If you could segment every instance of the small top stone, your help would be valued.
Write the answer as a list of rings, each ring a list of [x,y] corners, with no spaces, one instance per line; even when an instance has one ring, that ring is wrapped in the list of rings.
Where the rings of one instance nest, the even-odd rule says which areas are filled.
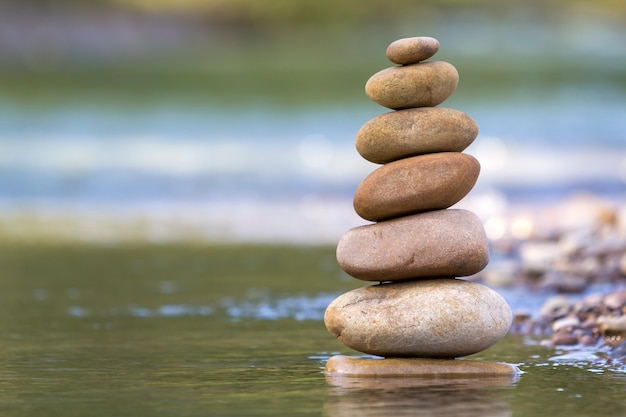
[[[412,37],[397,40],[391,43],[386,50],[386,56],[391,62],[402,65],[413,64],[429,58],[438,52],[439,48],[439,41],[431,37]]]

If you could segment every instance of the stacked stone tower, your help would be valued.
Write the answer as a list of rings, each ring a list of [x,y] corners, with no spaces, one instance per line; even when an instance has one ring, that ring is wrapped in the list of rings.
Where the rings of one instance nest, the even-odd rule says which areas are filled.
[[[457,358],[479,352],[493,345],[508,332],[512,319],[511,309],[498,294],[485,286],[457,278],[475,274],[487,265],[489,258],[488,242],[480,219],[471,211],[449,208],[468,194],[478,178],[480,166],[476,159],[462,152],[478,135],[477,125],[469,116],[457,110],[439,107],[454,91],[458,82],[458,73],[450,63],[439,61],[426,61],[439,50],[439,41],[428,36],[396,40],[388,46],[387,57],[396,65],[376,73],[366,83],[365,92],[374,102],[393,110],[368,121],[356,135],[356,148],[362,157],[381,166],[364,179],[357,189],[354,198],[354,210],[363,218],[374,223],[349,230],[341,239],[337,248],[337,259],[341,267],[355,279],[379,282],[338,296],[327,308],[324,319],[327,329],[346,345],[358,351],[387,358]],[[341,367],[345,360],[334,356],[327,364],[327,372],[349,372]]]

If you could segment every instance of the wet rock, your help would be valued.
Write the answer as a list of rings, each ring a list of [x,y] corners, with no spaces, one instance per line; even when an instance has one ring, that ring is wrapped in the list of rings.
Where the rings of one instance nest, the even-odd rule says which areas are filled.
[[[575,335],[567,333],[554,333],[551,339],[551,346],[569,346],[579,344],[578,339]]]
[[[616,317],[600,317],[598,321],[601,333],[604,338],[606,344],[610,346],[616,346],[626,341],[626,315],[622,316]]]
[[[580,305],[580,310],[584,310],[585,312],[597,310],[599,306],[603,303],[605,299],[605,295],[601,293],[593,293],[595,294],[590,294],[585,297],[582,301]]]
[[[402,65],[413,64],[429,58],[436,54],[440,46],[439,41],[431,37],[410,37],[396,40],[389,45],[386,51],[386,56],[391,62]]]
[[[581,274],[565,274],[557,270],[548,270],[543,276],[538,285],[538,289],[549,290],[555,290],[562,293],[580,293],[587,287],[588,281],[586,276]]]
[[[417,214],[354,228],[343,235],[337,247],[337,260],[342,269],[354,278],[371,281],[387,281],[413,278],[450,276],[455,277],[472,275],[483,269],[488,264],[489,252],[486,236],[480,220],[475,214],[466,210],[454,209],[446,209]]]
[[[597,339],[591,334],[584,334],[579,337],[578,338],[578,343],[582,346],[588,347],[589,346],[593,346],[597,344]]]
[[[382,284],[355,289],[340,296],[329,305],[324,316],[324,321],[328,330],[347,346],[365,353],[388,357],[424,357],[449,358],[466,356],[487,349],[506,335],[512,323],[512,313],[507,303],[494,291],[480,284],[461,280],[447,278]]]
[[[376,103],[391,109],[402,109],[418,107],[434,107],[446,100],[454,91],[458,83],[458,73],[453,65],[439,60],[430,62],[424,62],[398,67],[391,67],[374,74],[366,83],[365,90],[368,97]]]
[[[555,296],[550,298],[544,303],[539,312],[540,316],[560,318],[566,315],[570,310],[571,304],[569,298],[566,296],[563,295],[559,296]]]
[[[543,334],[552,332],[550,339],[541,343],[548,346],[567,345],[579,345],[584,346],[605,345],[613,348],[623,343],[626,339],[626,291],[616,290],[606,295],[597,293],[589,295],[577,302],[570,301],[567,296],[559,296],[549,299],[540,310],[540,315],[527,321],[524,326],[512,326],[512,331],[526,334],[530,334],[538,330]]]
[[[434,107],[421,107],[385,113],[370,120],[361,127],[356,136],[356,149],[363,158],[375,163],[385,163],[407,157],[438,152],[461,152],[474,141],[478,134],[478,127],[473,119],[461,111],[446,108]]]
[[[558,332],[563,329],[570,330],[580,325],[580,321],[577,317],[573,317],[569,316],[571,317],[567,317],[553,321],[552,328],[554,332]]]
[[[336,355],[328,359],[325,368],[325,373],[335,376],[367,376],[371,377],[380,376],[390,377],[395,376],[428,376],[465,377],[469,376],[476,377],[482,376],[517,375],[521,373],[517,367],[509,364],[466,360],[442,359],[414,358],[388,358],[384,359],[374,358],[359,358],[340,355]]]
[[[354,195],[354,210],[364,219],[376,221],[422,212],[448,208],[466,196],[475,184],[480,171],[480,164],[473,156],[457,152],[442,152],[406,158],[386,164],[374,171],[361,182]]]
[[[606,307],[609,311],[613,311],[617,312],[621,311],[626,314],[626,313],[623,309],[626,305],[626,291],[616,291],[610,294],[609,294],[604,297],[603,302]]]

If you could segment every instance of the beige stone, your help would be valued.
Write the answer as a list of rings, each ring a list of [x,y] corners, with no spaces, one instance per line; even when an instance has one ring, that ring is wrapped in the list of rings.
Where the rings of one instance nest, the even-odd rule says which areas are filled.
[[[387,281],[414,278],[447,276],[457,277],[475,274],[487,265],[489,258],[488,242],[480,219],[472,212],[460,209],[446,209],[412,215],[354,228],[345,233],[339,241],[337,249],[337,260],[342,269],[355,278],[370,281]]]
[[[458,73],[454,66],[446,62],[440,61],[422,62],[411,65],[391,67],[374,74],[366,83],[365,90],[369,98],[380,105],[393,109],[401,109],[419,107],[434,107],[446,100],[454,91],[458,83]]]
[[[348,347],[369,354],[388,357],[454,358],[474,354],[490,347],[507,334],[512,323],[512,313],[507,303],[499,294],[487,287],[477,283],[457,279],[442,278],[389,283],[358,288],[343,294],[330,303],[324,315],[324,321],[328,330]]]
[[[389,60],[394,63],[404,65],[416,63],[429,58],[437,53],[440,45],[437,39],[430,37],[410,37],[396,40],[389,45],[386,51],[386,55]]]
[[[375,117],[363,125],[356,135],[356,148],[362,157],[374,163],[385,163],[402,158],[429,153],[442,152],[461,152],[474,141],[478,134],[478,127],[475,121],[465,113],[454,109],[435,107],[423,107],[389,112]]]
[[[459,379],[483,376],[514,376],[522,373],[516,366],[504,363],[485,362],[469,360],[421,358],[373,358],[354,357],[343,355],[336,355],[329,358],[325,366],[325,374],[332,376],[348,376],[357,377],[361,376],[376,377],[409,377],[413,376],[430,377],[443,377]],[[423,380],[412,382],[415,384],[432,382]],[[480,380],[472,379],[473,385],[480,384]],[[506,378],[502,382],[510,382],[512,378]],[[406,380],[402,378],[394,381],[400,381],[400,384]]]
[[[408,214],[448,208],[466,196],[476,183],[480,170],[480,163],[472,156],[456,152],[442,152],[411,157],[388,163],[374,171],[362,181],[355,192],[354,201],[355,212],[365,219],[376,221],[403,216]]]

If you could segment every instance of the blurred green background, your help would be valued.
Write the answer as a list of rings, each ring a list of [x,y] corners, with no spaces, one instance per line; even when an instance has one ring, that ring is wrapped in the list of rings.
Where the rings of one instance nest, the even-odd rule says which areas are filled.
[[[360,1],[300,0],[296,1],[222,0],[149,1],[145,0],[33,1],[3,1],[0,5],[0,91],[2,98],[54,106],[56,100],[115,100],[119,104],[157,99],[212,100],[225,104],[245,104],[255,100],[288,106],[319,101],[362,101],[362,84],[372,73],[387,65],[383,52],[389,42],[401,37],[427,35],[438,38],[443,45],[437,58],[450,60],[458,67],[463,81],[457,94],[475,99],[522,92],[531,87],[539,96],[547,84],[564,83],[613,83],[622,88],[626,85],[624,43],[626,4],[613,0],[590,1],[564,0],[514,2],[487,0],[399,1],[370,0]]]

